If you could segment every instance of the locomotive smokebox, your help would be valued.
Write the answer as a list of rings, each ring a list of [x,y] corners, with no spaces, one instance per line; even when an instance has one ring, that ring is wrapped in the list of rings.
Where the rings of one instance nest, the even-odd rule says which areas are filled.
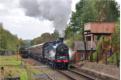
[[[58,39],[62,42],[65,40],[63,39],[65,38],[61,37]]]

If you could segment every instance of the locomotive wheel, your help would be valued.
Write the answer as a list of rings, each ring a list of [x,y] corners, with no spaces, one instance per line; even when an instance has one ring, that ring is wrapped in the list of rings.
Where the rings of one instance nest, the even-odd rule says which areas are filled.
[[[64,64],[63,66],[65,67],[63,68],[67,70],[68,68],[68,64]]]

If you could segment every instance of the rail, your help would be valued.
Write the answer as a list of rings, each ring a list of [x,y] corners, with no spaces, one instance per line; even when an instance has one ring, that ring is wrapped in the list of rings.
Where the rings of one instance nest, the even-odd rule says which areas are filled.
[[[73,70],[58,70],[58,72],[59,72],[72,80],[96,80],[94,78],[90,77],[85,74],[84,76],[84,74],[80,74],[80,73]]]

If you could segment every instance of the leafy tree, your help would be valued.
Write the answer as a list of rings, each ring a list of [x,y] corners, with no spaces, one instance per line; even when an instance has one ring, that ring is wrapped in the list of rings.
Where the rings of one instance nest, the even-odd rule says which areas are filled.
[[[85,23],[92,22],[105,22],[103,21],[108,22],[117,21],[117,20],[119,16],[119,7],[117,3],[116,4],[115,0],[80,0],[80,2],[76,4],[76,12],[73,12],[72,15],[69,26],[70,28],[65,29],[69,32],[70,30],[70,32],[73,31],[75,35],[77,33],[75,32],[79,32],[82,33],[78,35],[83,36],[84,26]]]
[[[84,31],[84,24],[90,22],[117,22],[120,16],[119,10],[119,6],[116,2],[115,0],[80,0],[79,3],[76,4],[76,12],[72,12],[72,14],[71,19],[69,25],[65,31],[67,40],[70,44],[69,45],[73,44],[72,38],[74,37],[71,36],[79,35],[75,37],[78,39],[76,39],[74,38],[76,40],[80,40],[80,37],[82,41],[83,40],[85,44]],[[112,45],[114,50],[114,54],[115,53],[119,53],[119,41],[120,43],[119,38],[120,38],[119,35],[119,29],[120,31],[119,27],[115,26],[117,27],[115,33],[113,34],[112,41]],[[118,23],[117,23],[118,25],[120,24]],[[96,46],[99,47],[101,46]],[[120,54],[116,54],[118,55]],[[86,47],[85,48],[86,50]],[[98,52],[98,49],[97,50]]]
[[[116,23],[116,27],[115,31],[112,36],[112,41],[111,42],[113,50],[113,53],[117,55],[114,55],[114,57],[116,57],[115,63],[116,61],[117,66],[119,66],[120,56],[120,43],[119,45],[120,41],[120,18]],[[112,58],[113,58],[113,57],[112,56]]]
[[[59,33],[57,31],[53,31],[55,32],[51,34],[49,33],[44,33],[39,37],[36,38],[31,41],[32,45],[39,44],[44,43],[42,42],[47,42],[55,40],[59,37]]]
[[[0,50],[9,50],[16,51],[18,47],[16,46],[20,45],[19,38],[18,40],[17,36],[12,34],[8,31],[4,29],[2,25],[0,27]]]

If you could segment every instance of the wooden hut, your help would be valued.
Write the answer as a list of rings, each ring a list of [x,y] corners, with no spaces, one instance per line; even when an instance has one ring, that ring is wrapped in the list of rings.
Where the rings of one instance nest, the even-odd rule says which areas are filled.
[[[86,44],[88,41],[90,45],[91,43],[92,48],[93,46],[93,42],[97,45],[100,39],[100,37],[104,36],[103,37],[103,40],[101,44],[101,49],[102,49],[99,54],[101,55],[99,56],[103,58],[102,59],[106,56],[108,55],[106,54],[110,52],[106,52],[109,51],[111,50],[112,52],[111,42],[109,45],[105,45],[104,42],[103,44],[104,38],[111,40],[112,35],[110,34],[114,33],[115,29],[115,23],[113,22],[89,22],[91,23],[86,23],[84,26],[84,32]],[[106,49],[106,51],[104,50]],[[97,61],[98,63],[98,60]]]
[[[93,42],[91,45],[90,42],[87,42],[86,45],[86,51],[85,49],[84,42],[82,41],[75,41],[73,45],[74,50],[73,48],[74,52],[75,50],[74,58],[73,58],[75,62],[77,62],[81,60],[85,60],[85,57],[89,57],[87,56],[92,55],[90,54],[96,50],[96,44]]]

